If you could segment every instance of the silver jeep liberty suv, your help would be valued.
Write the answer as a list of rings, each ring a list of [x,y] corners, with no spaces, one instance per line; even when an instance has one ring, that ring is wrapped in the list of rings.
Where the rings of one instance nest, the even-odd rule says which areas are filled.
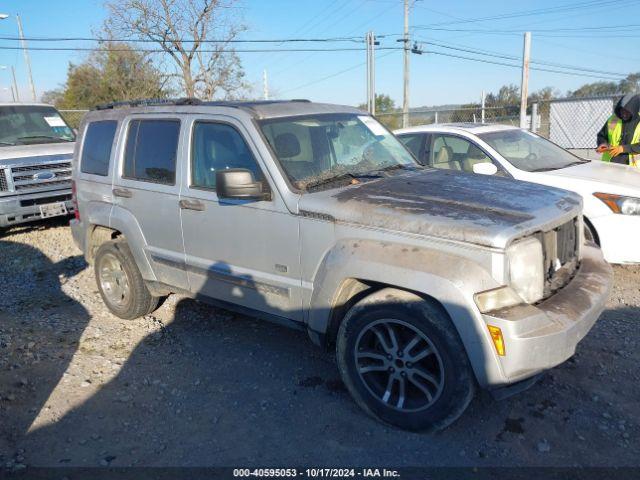
[[[568,359],[602,312],[611,284],[612,271],[596,246],[584,243],[580,198],[570,192],[502,178],[486,177],[422,167],[388,130],[366,113],[355,108],[303,101],[203,102],[188,99],[179,101],[142,101],[103,106],[87,114],[80,128],[73,170],[79,217],[71,222],[75,241],[93,265],[99,290],[108,309],[119,318],[131,319],[153,312],[161,296],[177,292],[307,331],[313,343],[334,348],[342,379],[356,402],[373,417],[405,429],[430,430],[446,427],[463,413],[478,386],[501,396],[526,388],[539,373]]]

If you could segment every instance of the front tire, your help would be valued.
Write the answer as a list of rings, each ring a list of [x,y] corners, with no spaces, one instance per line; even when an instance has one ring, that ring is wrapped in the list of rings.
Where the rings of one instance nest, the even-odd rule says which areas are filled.
[[[342,379],[358,405],[375,418],[403,429],[415,431],[431,431],[443,429],[455,421],[464,411],[475,394],[475,380],[463,345],[447,314],[436,304],[411,293],[392,289],[383,289],[361,300],[348,312],[340,326],[337,339],[337,360]]]
[[[152,296],[145,284],[131,252],[126,242],[117,240],[106,242],[101,245],[96,253],[94,266],[97,285],[103,301],[111,313],[123,319],[134,319],[150,313],[158,307],[159,297]]]

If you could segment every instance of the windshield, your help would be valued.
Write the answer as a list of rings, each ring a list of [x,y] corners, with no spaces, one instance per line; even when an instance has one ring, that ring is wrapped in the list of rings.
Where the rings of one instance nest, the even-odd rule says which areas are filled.
[[[259,122],[263,132],[287,175],[296,188],[306,190],[340,181],[355,183],[371,178],[376,178],[392,170],[418,167],[410,153],[406,149],[395,137],[370,116],[351,114],[325,114],[310,116],[267,120]]]
[[[75,137],[73,132],[54,107],[42,106],[14,105],[16,106],[0,106],[0,146],[68,142],[74,141]]]
[[[555,170],[565,168],[571,165],[582,163],[586,161],[579,158],[553,143],[528,131],[516,129],[512,129],[482,134],[477,135],[492,147],[516,168],[530,172],[537,172]]]

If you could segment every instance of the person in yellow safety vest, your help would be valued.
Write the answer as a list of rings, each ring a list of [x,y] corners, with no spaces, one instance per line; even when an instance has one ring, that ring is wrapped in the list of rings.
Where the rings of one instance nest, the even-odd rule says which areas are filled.
[[[640,95],[628,94],[619,100],[614,110],[614,114],[609,118],[598,134],[597,139],[598,147],[596,151],[602,154],[602,161],[622,164],[640,167]]]

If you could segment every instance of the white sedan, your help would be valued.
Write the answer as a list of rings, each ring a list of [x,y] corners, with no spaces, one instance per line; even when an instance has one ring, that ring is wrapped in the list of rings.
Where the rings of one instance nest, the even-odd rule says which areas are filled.
[[[599,244],[607,261],[611,263],[640,263],[640,169],[622,165],[581,159],[551,142],[531,132],[510,126],[478,124],[469,123],[420,126],[398,130],[394,132],[423,165],[482,174],[493,174],[570,190],[581,195],[584,201],[585,237]]]

